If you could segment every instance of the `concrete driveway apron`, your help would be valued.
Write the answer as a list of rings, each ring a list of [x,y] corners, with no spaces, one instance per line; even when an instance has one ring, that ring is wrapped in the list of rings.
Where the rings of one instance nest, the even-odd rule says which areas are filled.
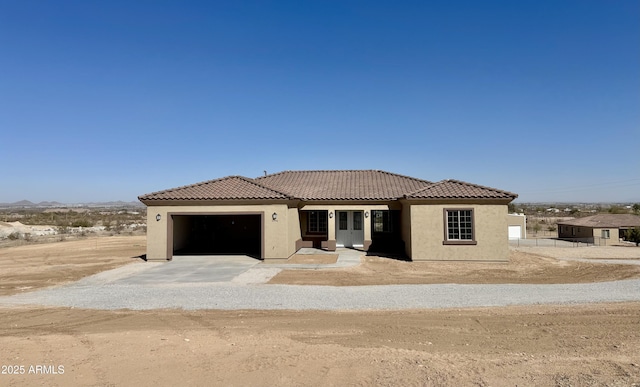
[[[157,264],[147,270],[141,271],[113,281],[110,283],[117,284],[125,284],[129,285],[150,284],[193,283],[227,282],[248,270],[262,261],[246,256],[176,256],[170,261]]]

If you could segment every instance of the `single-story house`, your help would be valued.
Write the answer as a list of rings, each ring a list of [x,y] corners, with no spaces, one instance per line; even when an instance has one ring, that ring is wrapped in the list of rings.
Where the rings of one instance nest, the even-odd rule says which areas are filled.
[[[629,214],[598,214],[596,215],[564,221],[558,222],[558,238],[562,239],[592,243],[598,238],[616,241],[623,237],[625,230],[640,227],[640,216]]]
[[[254,178],[231,176],[139,196],[139,200],[147,206],[147,259],[169,259],[182,254],[244,254],[273,262],[286,259],[304,247],[314,247],[332,251],[342,247],[359,249],[372,252],[401,252],[413,260],[461,260],[508,261],[508,237],[507,204],[518,196],[506,191],[455,180],[433,182],[378,170],[319,170],[315,171],[286,171]]]

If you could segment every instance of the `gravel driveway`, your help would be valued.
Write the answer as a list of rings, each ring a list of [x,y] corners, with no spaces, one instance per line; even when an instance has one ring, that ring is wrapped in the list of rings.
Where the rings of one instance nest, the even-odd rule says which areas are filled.
[[[0,305],[40,305],[73,307],[93,309],[127,309],[140,310],[165,308],[200,309],[223,309],[227,310],[248,309],[334,310],[434,308],[446,308],[546,304],[565,304],[628,301],[640,301],[640,279],[582,284],[534,285],[509,284],[465,285],[451,284],[363,286],[343,287],[251,284],[230,282],[214,283],[127,284],[117,281],[105,281],[101,284],[100,273],[96,279],[91,277],[73,284],[0,298]]]

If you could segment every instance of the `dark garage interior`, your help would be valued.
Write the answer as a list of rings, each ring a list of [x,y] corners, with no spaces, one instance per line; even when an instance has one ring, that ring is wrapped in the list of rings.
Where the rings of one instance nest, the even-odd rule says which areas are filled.
[[[173,255],[246,255],[256,258],[261,258],[262,235],[261,224],[261,214],[233,214],[215,215],[173,215]]]

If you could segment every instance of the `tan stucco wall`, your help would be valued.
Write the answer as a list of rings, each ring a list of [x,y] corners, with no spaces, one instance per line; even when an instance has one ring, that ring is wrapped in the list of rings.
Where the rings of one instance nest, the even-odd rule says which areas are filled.
[[[596,240],[600,239],[599,240],[600,245],[608,245],[612,243],[617,243],[620,237],[618,228],[593,228],[593,235]],[[609,238],[607,239],[602,238],[602,230],[609,230]]]
[[[459,260],[508,261],[509,250],[508,241],[507,204],[412,204],[410,213],[411,223],[410,255],[413,261],[432,260]],[[443,245],[445,228],[443,212],[445,208],[450,209],[465,209],[469,208],[474,210],[474,228],[476,245]]]
[[[242,205],[209,205],[187,206],[147,206],[147,259],[153,260],[173,258],[168,250],[170,241],[169,230],[170,214],[179,214],[183,215],[194,214],[237,213],[263,213],[263,259],[286,259],[295,251],[295,240],[289,240],[289,236],[295,233],[290,228],[295,227],[289,224],[291,220],[299,228],[296,208],[291,211],[286,204]],[[272,215],[275,211],[278,215],[277,220],[273,222]],[[159,213],[161,220],[156,222],[156,217]],[[295,214],[294,220],[289,218]]]

